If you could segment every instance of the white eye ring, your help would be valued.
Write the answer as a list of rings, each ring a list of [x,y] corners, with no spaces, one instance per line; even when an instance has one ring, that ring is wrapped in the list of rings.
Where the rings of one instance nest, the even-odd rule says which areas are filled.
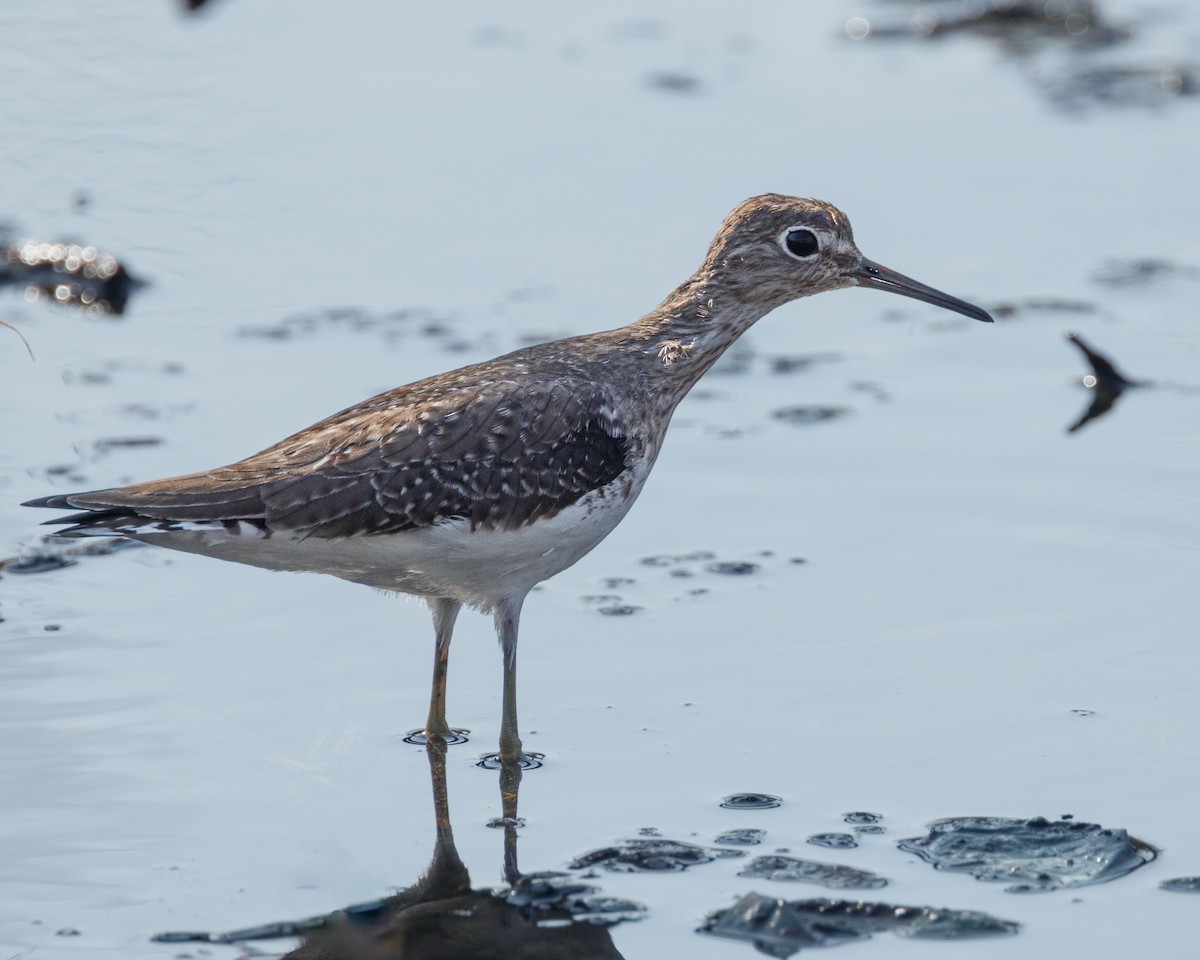
[[[789,227],[782,232],[778,239],[780,246],[788,255],[801,260],[809,260],[821,253],[821,244],[815,231],[803,225],[795,225]]]

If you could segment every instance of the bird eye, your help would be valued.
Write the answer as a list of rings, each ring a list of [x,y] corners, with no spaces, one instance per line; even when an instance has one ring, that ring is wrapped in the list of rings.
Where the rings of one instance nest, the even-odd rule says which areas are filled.
[[[819,251],[819,245],[816,235],[810,230],[806,228],[790,228],[783,235],[781,239],[783,246],[787,252],[798,258],[809,258]]]

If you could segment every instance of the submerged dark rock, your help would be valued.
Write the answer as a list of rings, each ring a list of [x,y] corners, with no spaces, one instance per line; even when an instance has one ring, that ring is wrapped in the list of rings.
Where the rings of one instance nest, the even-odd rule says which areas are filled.
[[[937,869],[967,873],[981,881],[1011,883],[1006,892],[1041,892],[1101,883],[1122,877],[1153,860],[1158,852],[1153,846],[1130,836],[1125,830],[1104,828],[1099,825],[1067,819],[1052,821],[1040,817],[1026,820],[995,817],[955,817],[932,822],[928,836],[899,841],[899,847],[924,859]]]

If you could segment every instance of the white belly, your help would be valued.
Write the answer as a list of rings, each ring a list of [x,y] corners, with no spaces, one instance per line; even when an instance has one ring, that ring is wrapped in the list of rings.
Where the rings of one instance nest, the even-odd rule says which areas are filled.
[[[538,583],[573,565],[608,535],[625,516],[640,491],[651,464],[646,463],[556,514],[515,530],[471,530],[468,521],[456,520],[405,532],[331,539],[290,537],[279,530],[268,536],[246,523],[233,532],[222,524],[193,522],[165,532],[143,528],[128,534],[151,544],[277,570],[321,572],[374,587],[423,596],[448,597],[487,611],[503,598],[522,596]]]

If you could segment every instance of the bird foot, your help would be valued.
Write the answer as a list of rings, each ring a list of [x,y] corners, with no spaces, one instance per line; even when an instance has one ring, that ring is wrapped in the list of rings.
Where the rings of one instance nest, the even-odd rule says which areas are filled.
[[[446,732],[440,735],[447,745],[455,745],[469,742],[469,730],[457,728],[448,728]],[[428,743],[429,735],[425,730],[419,729],[411,731],[402,738],[404,742],[415,745],[423,746]]]

